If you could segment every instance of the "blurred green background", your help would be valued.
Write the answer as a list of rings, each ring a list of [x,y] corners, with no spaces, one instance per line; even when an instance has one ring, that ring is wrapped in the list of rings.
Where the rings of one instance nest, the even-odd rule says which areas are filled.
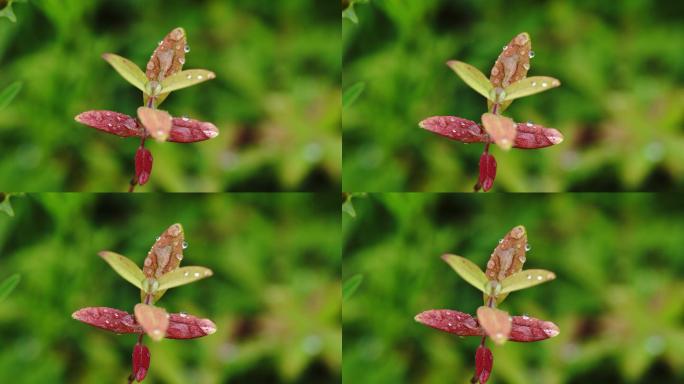
[[[19,79],[25,84],[19,95],[0,115],[0,184],[5,190],[28,191],[125,191],[133,172],[133,157],[139,141],[109,135],[76,123],[73,116],[90,109],[109,109],[133,115],[142,102],[142,94],[118,75],[99,55],[109,51],[127,57],[143,69],[156,45],[175,26],[185,27],[191,49],[184,68],[204,68],[216,72],[216,80],[174,93],[161,107],[175,116],[187,116],[214,123],[221,130],[218,139],[195,144],[149,143],[155,164],[149,185],[139,188],[144,191],[194,191],[339,190],[341,168],[340,105],[340,25],[338,9],[324,3],[305,0],[271,1],[232,0],[161,1],[111,0],[34,0],[14,5],[18,23],[0,19],[0,89]]]
[[[169,291],[158,303],[170,312],[185,312],[212,319],[218,326],[217,334],[193,340],[166,340],[156,343],[146,338],[152,356],[151,369],[144,383],[339,383],[341,366],[340,291],[340,222],[337,197],[314,194],[156,195],[29,194],[11,199],[16,216],[11,218],[0,211],[0,281],[14,273],[21,273],[20,284],[0,306],[0,383],[124,383],[131,368],[131,354],[137,337],[133,335],[116,335],[73,320],[71,313],[85,306],[109,306],[130,312],[140,299],[139,290],[119,277],[96,253],[102,250],[112,250],[125,255],[141,265],[156,237],[171,224],[178,222],[184,226],[188,248],[182,265],[202,265],[214,270],[214,277]]]
[[[540,268],[556,272],[557,280],[511,294],[500,307],[510,313],[531,316],[555,322],[561,328],[559,337],[535,343],[508,343],[497,348],[488,342],[495,356],[491,383],[532,384],[583,383],[684,383],[684,304],[682,300],[684,265],[684,203],[679,195],[629,194],[517,195],[371,194],[366,198],[354,199],[357,219],[343,215],[343,282],[360,273],[364,280],[356,292],[343,305],[343,377],[345,383],[467,383],[474,371],[474,354],[480,338],[460,338],[416,323],[413,317],[427,309],[449,308],[473,314],[482,303],[482,294],[463,280],[439,257],[445,253],[460,254],[483,268],[499,239],[517,224],[526,225],[530,248],[525,269]]]
[[[374,0],[355,7],[359,24],[343,20],[343,90],[360,81],[366,84],[365,92],[343,114],[344,159],[343,191],[471,191],[476,181],[482,145],[462,145],[418,128],[418,122],[432,115],[454,115],[478,121],[486,108],[485,100],[472,90],[445,65],[447,60],[460,59],[488,74],[503,46],[519,32],[529,31],[536,56],[532,60],[529,75],[546,75],[561,79],[562,87],[515,101],[505,114],[520,122],[530,121],[561,130],[566,140],[556,147],[537,150],[494,151],[499,167],[495,191],[643,191],[684,189],[684,32],[684,2],[635,0],[604,2],[558,0],[545,2],[530,1]]]

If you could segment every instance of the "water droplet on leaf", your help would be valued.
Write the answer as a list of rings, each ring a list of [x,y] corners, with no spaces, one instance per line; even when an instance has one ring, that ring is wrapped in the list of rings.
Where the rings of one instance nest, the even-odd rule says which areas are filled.
[[[533,58],[535,56],[535,52],[531,50],[530,51],[528,54],[529,58]]]

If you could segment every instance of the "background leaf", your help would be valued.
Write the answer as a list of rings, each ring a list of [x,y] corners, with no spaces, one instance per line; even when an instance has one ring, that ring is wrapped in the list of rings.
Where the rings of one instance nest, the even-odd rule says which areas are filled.
[[[353,104],[363,92],[365,88],[365,82],[357,82],[346,89],[343,94],[342,99],[342,106],[343,110],[347,108]]]
[[[356,274],[348,279],[344,282],[342,290],[343,302],[347,301],[350,297],[354,294],[361,284],[363,280],[363,276],[360,274]]]
[[[0,111],[7,107],[9,103],[13,100],[22,88],[22,82],[17,81],[11,84],[4,89],[0,93]]]
[[[0,284],[0,303],[15,289],[21,278],[20,274],[14,274],[9,277],[3,280]]]

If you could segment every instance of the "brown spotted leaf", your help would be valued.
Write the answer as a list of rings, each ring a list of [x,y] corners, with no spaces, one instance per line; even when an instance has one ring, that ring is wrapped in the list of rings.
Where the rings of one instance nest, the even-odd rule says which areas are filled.
[[[473,121],[455,116],[434,116],[425,119],[419,123],[420,127],[427,130],[445,137],[462,142],[467,143],[486,142],[485,132]]]
[[[507,312],[498,309],[485,306],[482,306],[477,309],[478,322],[487,335],[489,337],[497,344],[501,345],[507,340],[511,331],[511,318]]]
[[[143,266],[143,272],[147,278],[159,279],[164,274],[174,270],[178,267],[183,257],[184,237],[182,225],[177,223],[172,225],[160,235],[148,253]]]
[[[491,280],[502,281],[508,276],[520,271],[526,259],[527,243],[526,229],[521,225],[515,227],[505,235],[493,252],[487,264],[486,276]]]
[[[501,148],[504,150],[509,150],[513,145],[516,135],[516,126],[512,119],[507,117],[490,113],[484,113],[481,117],[484,129],[490,137],[492,141],[496,143]]]
[[[117,309],[105,307],[89,307],[78,310],[72,314],[72,318],[93,326],[116,333],[123,334],[136,333],[138,334],[143,332],[142,328],[135,320],[131,314]]]
[[[139,107],[137,111],[138,117],[147,131],[147,133],[158,141],[164,141],[168,138],[172,125],[172,119],[168,112],[146,107]]]
[[[517,123],[517,132],[514,143],[514,148],[529,149],[543,148],[561,143],[564,139],[563,135],[558,130],[551,128],[547,128],[540,125],[529,122],[527,123]]]
[[[478,323],[471,315],[459,311],[444,309],[436,309],[422,312],[415,316],[416,321],[427,326],[460,336],[482,336],[483,332]]]
[[[117,112],[102,110],[94,110],[90,111],[84,112],[75,117],[76,121],[85,125],[95,128],[104,132],[123,137],[139,136],[143,134],[144,130],[133,117]]]
[[[530,67],[531,40],[528,33],[523,32],[514,37],[504,48],[492,68],[490,75],[490,81],[495,88],[505,88],[514,83],[525,78]]]
[[[201,337],[212,334],[216,332],[216,326],[210,319],[203,319],[184,313],[177,314],[169,314],[169,325],[167,329],[166,338],[175,339],[189,339]]]
[[[174,29],[165,36],[154,51],[146,67],[146,77],[151,81],[156,81],[161,84],[164,79],[176,73],[181,71],[185,61],[185,54],[187,49],[186,36],[184,29],[179,27]]]
[[[512,327],[509,338],[511,341],[522,342],[530,342],[543,340],[557,336],[560,332],[558,326],[552,322],[542,320],[527,316],[512,316]]]
[[[172,118],[172,126],[167,141],[183,143],[188,143],[208,140],[216,137],[220,134],[217,128],[214,124],[207,122],[203,122],[185,117],[180,118]]]
[[[136,322],[140,324],[145,332],[154,340],[157,341],[161,340],[166,334],[169,324],[169,316],[166,311],[162,308],[140,303],[135,306],[134,310]]]

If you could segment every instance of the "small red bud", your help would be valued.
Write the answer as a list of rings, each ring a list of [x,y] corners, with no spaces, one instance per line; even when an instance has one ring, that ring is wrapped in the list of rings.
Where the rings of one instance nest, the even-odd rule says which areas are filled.
[[[488,153],[489,152],[484,152],[481,156],[479,166],[479,176],[478,183],[482,188],[485,192],[491,189],[496,175],[496,169],[497,165],[494,156]]]
[[[150,353],[148,348],[144,345],[137,343],[134,348],[132,359],[133,371],[134,377],[137,382],[142,382],[144,379],[149,369],[150,363]]]
[[[135,164],[136,180],[138,185],[144,185],[148,180],[152,171],[153,159],[151,152],[145,148],[141,146],[137,150],[135,157]]]
[[[484,384],[486,383],[491,373],[493,366],[493,356],[491,350],[484,346],[478,346],[476,353],[476,369],[475,376],[479,381],[479,383]]]

